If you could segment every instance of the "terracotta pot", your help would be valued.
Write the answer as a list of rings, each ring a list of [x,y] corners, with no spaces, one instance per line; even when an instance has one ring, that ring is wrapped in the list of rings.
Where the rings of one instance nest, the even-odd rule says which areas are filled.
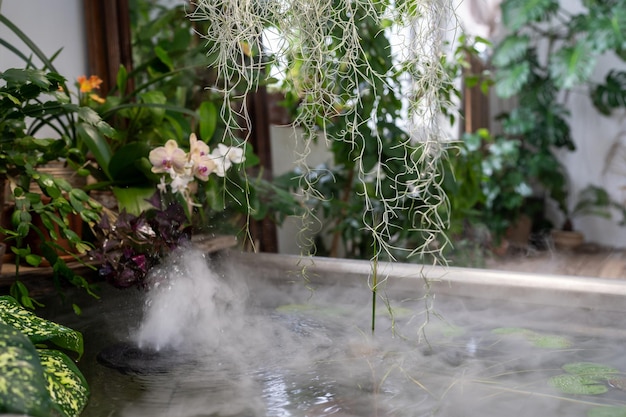
[[[72,260],[74,257],[70,254],[73,252],[73,248],[68,240],[61,237],[60,231],[57,225],[55,225],[54,233],[60,237],[54,242],[64,250],[58,250],[57,253],[59,257],[66,261]],[[39,255],[43,255],[41,250],[42,238],[38,233],[31,231],[24,241],[30,246],[33,253]],[[68,214],[68,227],[80,237],[82,238],[83,226],[83,221],[80,215],[72,214]],[[41,219],[37,214],[33,213],[32,220],[32,224],[40,230],[43,234],[43,240],[48,241],[52,240],[52,239],[47,229],[44,225]],[[42,196],[42,200],[45,202],[49,201],[49,198]],[[40,266],[49,266],[45,260]]]
[[[62,178],[66,180],[75,188],[80,188],[86,184],[86,178],[78,175],[74,170],[66,166],[63,162],[57,161],[52,161],[43,166],[37,168],[40,172],[48,174],[56,178]],[[43,255],[41,251],[42,238],[38,233],[31,231],[26,239],[26,243],[29,244],[33,253],[39,255]],[[60,237],[54,242],[66,251],[61,250],[57,251],[58,255],[63,259],[67,261],[72,260],[74,257],[66,252],[72,253],[73,249],[69,241]],[[68,227],[75,232],[78,236],[82,238],[83,230],[83,222],[80,215],[70,214],[68,217]],[[32,224],[43,232],[43,240],[50,241],[51,237],[39,216],[33,213]],[[41,192],[40,188],[35,183],[31,183],[31,192]],[[45,204],[50,202],[50,198],[42,195],[42,200]],[[57,236],[61,236],[59,228],[55,225],[55,232]],[[49,266],[45,259],[40,266]]]
[[[563,249],[572,249],[577,247],[584,243],[584,236],[582,233],[575,231],[567,231],[563,230],[553,229],[551,232],[551,237],[554,244],[556,248]]]
[[[522,214],[517,220],[517,221],[508,228],[505,236],[508,241],[512,244],[519,246],[524,246],[528,245],[532,229],[532,220],[528,215]]]

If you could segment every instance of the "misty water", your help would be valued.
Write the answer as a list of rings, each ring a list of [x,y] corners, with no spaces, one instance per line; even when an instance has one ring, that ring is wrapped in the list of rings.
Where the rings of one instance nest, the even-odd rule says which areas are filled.
[[[312,285],[298,275],[298,265],[269,279],[222,260],[217,267],[195,251],[188,251],[152,274],[152,291],[104,289],[101,300],[85,302],[82,316],[61,315],[53,318],[84,333],[86,353],[78,364],[90,384],[92,395],[83,416],[171,417],[334,416],[483,416],[580,416],[601,417],[620,416],[626,406],[626,355],[622,354],[626,337],[621,327],[624,312],[609,312],[598,309],[570,309],[500,300],[490,301],[477,297],[423,296],[423,281],[416,280],[415,291],[388,292],[389,306],[380,297],[377,302],[375,334],[371,332],[371,298],[366,282],[343,282],[340,276],[325,280],[326,285]],[[576,375],[571,364],[593,364],[595,374]],[[600,364],[610,370],[598,374]]]

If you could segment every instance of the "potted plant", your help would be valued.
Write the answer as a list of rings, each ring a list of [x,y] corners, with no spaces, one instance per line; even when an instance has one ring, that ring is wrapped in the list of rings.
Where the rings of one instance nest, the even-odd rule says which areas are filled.
[[[175,140],[171,139],[163,146],[157,147],[150,152],[149,157],[153,173],[160,177],[158,189],[148,201],[151,207],[143,210],[137,215],[123,211],[117,215],[106,212],[94,228],[98,242],[91,254],[99,265],[99,275],[116,287],[125,288],[133,286],[146,286],[145,279],[150,269],[158,263],[173,250],[191,242],[194,210],[200,206],[196,199],[196,194],[203,184],[225,177],[232,166],[242,164],[248,159],[241,147],[218,146],[211,151],[207,144],[197,139],[196,135],[192,134],[189,139],[188,150],[184,150]]]
[[[575,147],[568,120],[567,100],[572,90],[588,84],[598,58],[601,54],[612,52],[623,58],[623,31],[613,23],[615,16],[621,15],[624,5],[624,1],[608,2],[584,2],[580,11],[571,12],[565,8],[566,2],[551,0],[530,3],[522,0],[506,0],[501,3],[503,24],[510,32],[496,47],[491,59],[494,69],[496,94],[504,98],[516,97],[516,107],[500,117],[504,133],[521,141],[520,153],[530,182],[537,193],[556,201],[562,211],[567,213],[568,190],[566,186],[566,174],[556,155],[559,150],[574,151]],[[617,97],[602,91],[595,94],[596,97]]]
[[[66,253],[78,260],[91,247],[70,226],[69,217],[76,216],[88,224],[99,220],[99,205],[92,201],[82,189],[74,187],[66,180],[42,171],[41,167],[50,162],[71,161],[75,144],[91,140],[94,134],[110,134],[113,130],[90,109],[72,102],[64,77],[54,71],[54,67],[22,31],[0,13],[0,22],[9,28],[44,60],[45,69],[33,68],[29,59],[20,51],[5,42],[15,52],[24,57],[26,65],[22,68],[11,68],[0,73],[0,176],[7,182],[13,207],[11,211],[2,210],[12,217],[2,222],[2,231],[6,241],[11,243],[10,251],[15,255],[15,280],[11,290],[15,298],[26,306],[33,308],[36,302],[29,297],[28,290],[19,280],[21,261],[34,266],[40,265],[44,259],[52,268],[54,279],[64,278],[69,282],[91,291],[88,281],[68,267],[60,255]],[[29,236],[37,236],[39,241],[37,249],[28,243]],[[62,239],[68,242],[71,248],[62,246]]]
[[[581,216],[598,216],[609,219],[612,218],[615,212],[620,213],[622,218],[620,224],[625,224],[626,220],[626,207],[612,199],[609,193],[602,187],[596,185],[590,184],[579,193],[576,203],[572,208],[564,212],[565,218],[560,229],[553,229],[551,232],[551,238],[556,247],[563,248],[574,248],[583,244],[585,239],[583,233],[575,229],[574,222],[575,218]]]

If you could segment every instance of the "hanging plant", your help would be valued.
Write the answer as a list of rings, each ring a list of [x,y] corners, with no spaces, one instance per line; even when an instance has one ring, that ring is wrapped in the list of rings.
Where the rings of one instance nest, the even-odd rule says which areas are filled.
[[[361,247],[360,256],[377,260],[381,255],[391,260],[415,257],[423,261],[425,254],[432,254],[436,262],[443,261],[441,253],[447,242],[444,232],[447,226],[447,198],[442,189],[441,164],[446,154],[446,143],[439,117],[441,109],[448,107],[452,88],[443,57],[444,36],[453,12],[450,0],[427,0],[392,3],[374,0],[297,0],[260,2],[200,1],[195,2],[189,17],[195,21],[213,22],[202,35],[206,40],[207,52],[219,74],[217,83],[211,87],[224,95],[224,102],[221,113],[227,127],[224,134],[234,136],[242,132],[250,132],[250,119],[243,104],[249,94],[271,80],[267,74],[282,80],[282,87],[298,105],[293,125],[302,129],[305,143],[300,160],[298,183],[304,202],[329,201],[317,181],[321,177],[305,164],[313,142],[325,140],[334,155],[334,165],[344,171],[327,171],[336,179],[343,177],[339,195],[332,196],[343,208],[337,207],[340,216],[351,209],[350,216],[338,217],[335,232],[358,230]],[[267,53],[268,34],[272,35],[274,50]]]

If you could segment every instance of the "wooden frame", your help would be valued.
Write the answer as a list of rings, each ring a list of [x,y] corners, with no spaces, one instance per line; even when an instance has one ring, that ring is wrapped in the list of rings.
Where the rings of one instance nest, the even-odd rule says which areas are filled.
[[[90,75],[97,75],[103,79],[103,84],[101,88],[103,94],[107,94],[116,84],[117,73],[121,65],[125,66],[128,71],[132,70],[132,60],[131,37],[129,5],[128,0],[83,0],[85,27],[88,51],[88,68]]]

